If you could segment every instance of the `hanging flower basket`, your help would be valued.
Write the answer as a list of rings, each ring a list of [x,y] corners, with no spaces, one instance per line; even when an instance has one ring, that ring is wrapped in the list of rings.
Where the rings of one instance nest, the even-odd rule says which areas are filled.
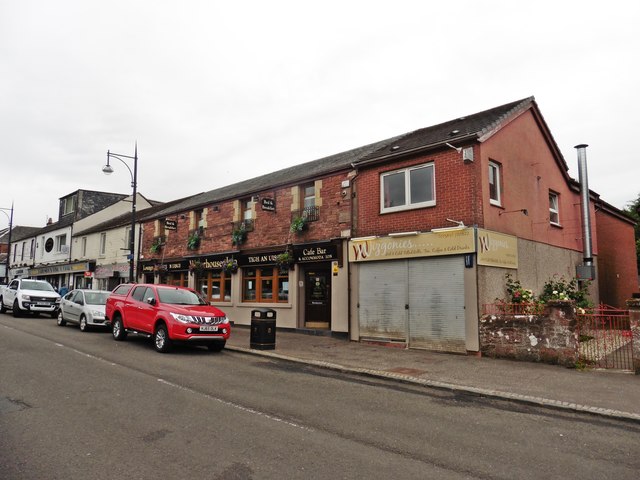
[[[276,256],[276,261],[278,269],[283,270],[292,269],[294,265],[294,259],[293,255],[291,251],[288,250]]]
[[[160,240],[156,238],[150,247],[150,253],[154,254],[159,252],[161,250],[162,244]]]
[[[189,237],[187,241],[187,248],[190,250],[194,250],[198,249],[200,245],[201,239],[197,231],[192,233]]]
[[[295,217],[292,221],[290,228],[290,233],[300,234],[307,229],[307,222],[305,218],[300,216],[299,217]]]
[[[232,238],[232,244],[235,245],[240,245],[245,242],[247,232],[243,223],[239,227],[234,229],[231,236]]]
[[[204,267],[201,261],[197,260],[189,262],[189,271],[193,273],[201,273],[204,271]]]
[[[238,264],[237,260],[233,259],[228,259],[227,257],[222,263],[222,269],[225,274],[233,274],[237,272],[239,267],[238,268]]]

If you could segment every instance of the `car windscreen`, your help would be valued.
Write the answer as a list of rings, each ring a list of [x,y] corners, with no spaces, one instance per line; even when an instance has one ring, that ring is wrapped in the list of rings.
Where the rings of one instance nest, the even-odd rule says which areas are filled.
[[[30,290],[43,291],[47,291],[56,292],[53,288],[48,282],[22,281],[22,289]]]
[[[85,292],[85,300],[86,304],[95,305],[105,305],[107,299],[111,292]]]
[[[158,288],[157,291],[160,303],[163,303],[179,305],[201,305],[206,304],[202,300],[196,293],[189,290],[174,288]]]

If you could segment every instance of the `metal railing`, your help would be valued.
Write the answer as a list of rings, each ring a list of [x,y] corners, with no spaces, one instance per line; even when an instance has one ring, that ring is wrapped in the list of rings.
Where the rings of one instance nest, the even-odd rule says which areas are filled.
[[[590,367],[626,370],[633,371],[633,339],[628,311],[612,308],[604,304],[595,309],[583,310],[579,308],[577,316],[577,329],[579,344],[579,359]]]
[[[497,303],[483,304],[483,315],[541,315],[544,311],[544,304],[540,303],[518,303],[496,302]]]

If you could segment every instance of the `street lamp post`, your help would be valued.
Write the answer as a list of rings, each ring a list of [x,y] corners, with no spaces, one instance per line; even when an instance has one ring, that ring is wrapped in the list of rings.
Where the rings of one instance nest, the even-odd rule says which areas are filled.
[[[131,174],[131,184],[133,191],[131,221],[131,229],[129,241],[129,281],[135,282],[134,271],[135,247],[134,243],[135,239],[136,207],[137,185],[137,162],[138,158],[137,151],[137,141],[136,143],[134,156],[131,156],[111,153],[108,149],[107,156],[107,164],[101,169],[106,175],[111,174],[114,170],[110,164],[110,159],[113,158],[117,159],[125,165]],[[127,163],[121,157],[133,160],[133,172]]]
[[[9,220],[8,246],[7,253],[6,265],[5,270],[5,276],[4,278],[6,283],[8,284],[8,281],[10,262],[11,244],[13,216],[13,211],[14,207],[12,202],[11,208],[0,208],[0,211],[3,211],[3,213],[8,216]],[[10,216],[5,212],[10,210]]]

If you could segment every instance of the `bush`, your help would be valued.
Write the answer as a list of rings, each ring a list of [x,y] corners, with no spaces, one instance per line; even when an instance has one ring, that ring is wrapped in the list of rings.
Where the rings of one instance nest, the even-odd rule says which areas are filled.
[[[561,300],[568,301],[570,300],[575,302],[576,307],[581,308],[592,308],[593,304],[588,298],[588,288],[591,281],[584,281],[581,286],[575,277],[569,281],[562,276],[556,274],[544,284],[543,290],[539,297],[540,301],[544,302]]]

